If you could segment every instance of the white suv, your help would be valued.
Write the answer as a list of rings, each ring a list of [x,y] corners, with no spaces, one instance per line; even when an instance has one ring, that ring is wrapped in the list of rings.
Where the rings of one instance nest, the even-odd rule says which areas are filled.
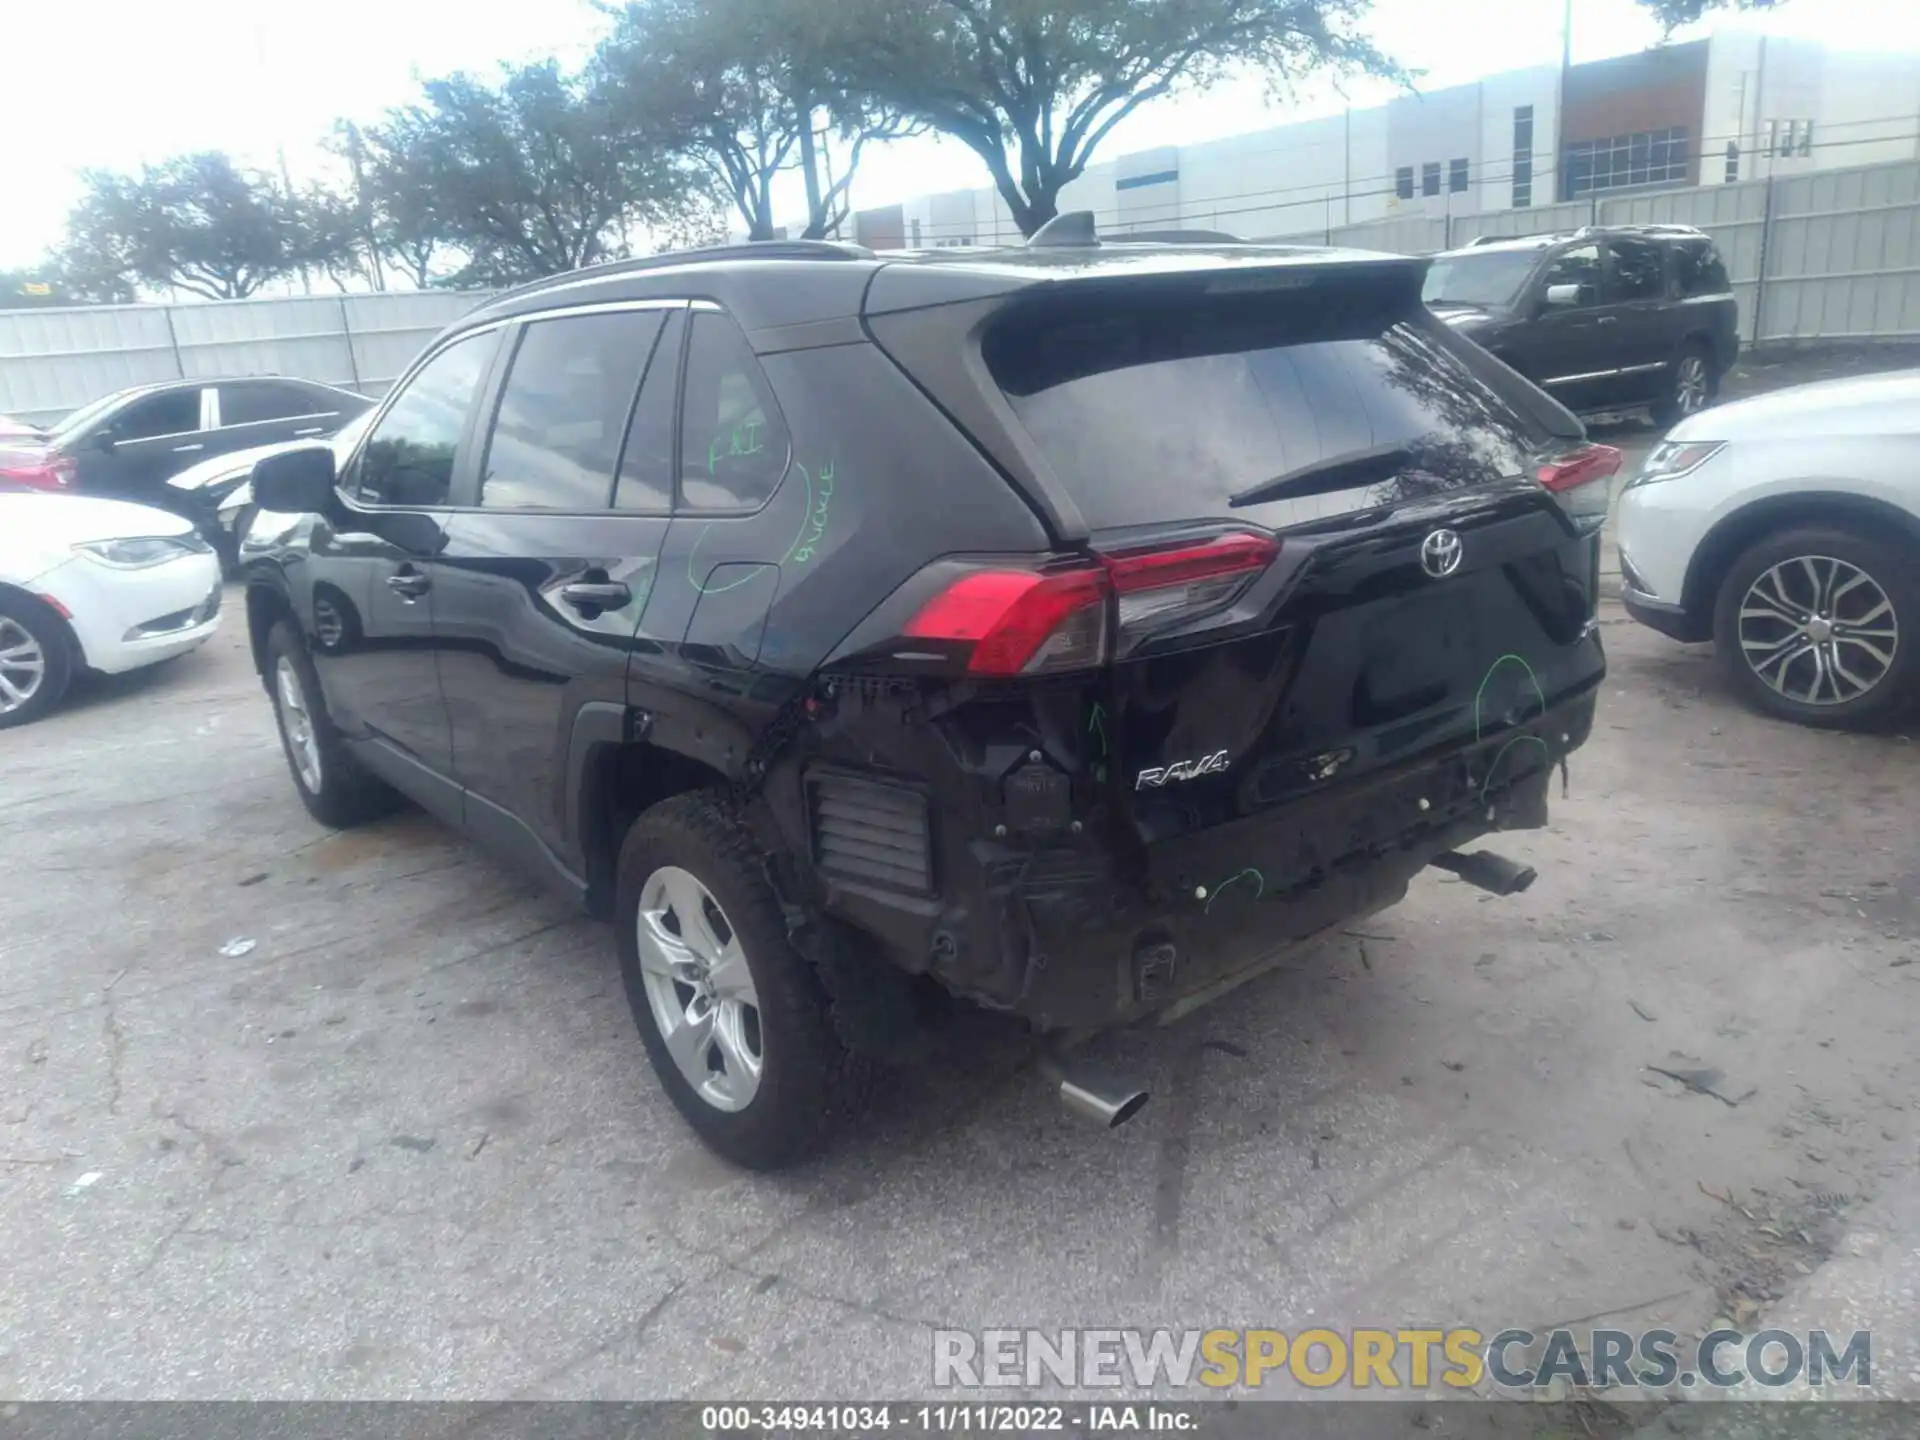
[[[1806,385],[1703,412],[1674,427],[1620,496],[1619,530],[1624,604],[1632,617],[1680,641],[1712,641],[1733,680],[1760,709],[1816,726],[1856,726],[1877,723],[1920,699],[1920,369]]]

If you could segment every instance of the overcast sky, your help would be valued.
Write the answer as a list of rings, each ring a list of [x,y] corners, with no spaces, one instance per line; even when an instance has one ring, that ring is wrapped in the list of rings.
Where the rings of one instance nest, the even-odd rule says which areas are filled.
[[[283,147],[296,182],[319,174],[325,163],[315,147],[335,117],[368,118],[413,96],[417,77],[557,54],[575,60],[588,50],[605,21],[585,0],[330,0],[323,6],[252,0],[0,0],[9,62],[0,131],[0,266],[29,265],[59,239],[81,167],[127,168],[193,149],[223,149],[261,167],[276,168]],[[1371,26],[1376,39],[1433,88],[1560,59],[1561,0],[1376,0]],[[1291,100],[1269,100],[1259,84],[1246,83],[1161,102],[1136,114],[1102,148],[1100,159],[1152,145],[1189,142],[1339,110],[1343,98],[1320,85]],[[1772,14],[1740,18],[1741,26],[1821,41],[1836,48],[1920,50],[1920,0],[1790,0]],[[920,140],[866,152],[854,199],[862,208],[932,191],[986,184],[985,170],[967,149],[951,142]],[[1632,0],[1574,0],[1574,59],[1582,61],[1631,52],[1658,41],[1658,30]],[[1351,90],[1352,104],[1375,104],[1390,92],[1375,83]]]

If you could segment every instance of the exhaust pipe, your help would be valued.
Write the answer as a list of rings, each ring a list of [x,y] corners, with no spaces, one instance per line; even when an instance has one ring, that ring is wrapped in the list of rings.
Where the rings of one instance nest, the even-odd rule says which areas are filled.
[[[1466,882],[1496,895],[1505,897],[1520,894],[1530,887],[1537,877],[1537,871],[1531,866],[1524,866],[1492,852],[1483,850],[1468,854],[1449,852],[1437,856],[1429,862],[1432,866],[1451,872]]]
[[[1114,1129],[1132,1119],[1148,1102],[1150,1092],[1100,1070],[1070,1059],[1056,1049],[1043,1050],[1040,1060],[1041,1070],[1057,1087],[1060,1100],[1069,1111],[1095,1123],[1104,1129]]]

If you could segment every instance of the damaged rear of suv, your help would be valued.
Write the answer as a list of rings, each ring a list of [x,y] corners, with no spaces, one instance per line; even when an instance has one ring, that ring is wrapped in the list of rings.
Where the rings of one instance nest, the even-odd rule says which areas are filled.
[[[1532,871],[1466,845],[1493,831],[1543,826],[1550,776],[1587,737],[1605,664],[1594,622],[1600,520],[1618,453],[1589,443],[1572,415],[1429,315],[1420,298],[1424,261],[1316,250],[1047,242],[1023,249],[891,258],[849,250],[801,269],[765,318],[750,291],[772,262],[642,268],[636,282],[741,321],[749,378],[720,384],[710,421],[692,347],[682,363],[668,525],[641,596],[587,538],[530,538],[513,583],[624,614],[595,644],[631,627],[617,722],[589,723],[571,699],[556,710],[550,814],[507,817],[546,834],[533,858],[615,916],[633,1011],[663,1085],[708,1143],[745,1164],[776,1165],[813,1149],[851,1102],[872,1057],[899,1053],[922,984],[1031,1021],[1076,1107],[1118,1124],[1144,1097],[1092,1082],[1067,1058],[1071,1041],[1101,1028],[1191,1010],[1332,928],[1394,903],[1430,863],[1504,894],[1524,888]],[[459,774],[462,754],[462,670],[499,641],[437,580],[431,626],[467,632],[438,644],[463,828],[516,847],[485,773]],[[327,753],[424,799],[434,791],[363,726],[335,725],[297,685],[275,692],[302,796]],[[496,360],[459,444],[508,424],[512,367]],[[741,494],[756,456],[772,488],[758,505],[689,516],[690,496]],[[487,558],[464,559],[457,513],[438,562],[475,595]],[[264,675],[274,671],[273,600],[249,598]],[[838,275],[844,302],[796,300],[815,270]],[[516,554],[512,516],[487,528],[488,555]],[[537,330],[539,290],[506,307]],[[631,453],[648,397],[641,385],[624,448]],[[575,290],[544,305],[610,301]],[[521,665],[566,663],[523,646]],[[336,625],[304,644],[339,649]],[[296,538],[306,569],[324,546]]]
[[[1436,861],[1503,892],[1523,887],[1531,872],[1455,849],[1491,831],[1544,825],[1548,776],[1587,738],[1605,663],[1594,624],[1597,527],[1618,453],[1585,443],[1578,421],[1424,315],[1420,263],[1333,256],[1206,265],[1125,255],[1101,263],[1076,250],[1041,262],[1073,277],[984,301],[920,308],[907,266],[881,274],[867,303],[873,336],[1001,464],[1059,541],[1046,556],[940,557],[863,620],[822,669],[832,708],[810,735],[813,858],[828,908],[958,993],[1026,1015],[1044,1031],[1090,1029],[1191,1008],[1277,961],[1287,947],[1399,900],[1416,871]]]

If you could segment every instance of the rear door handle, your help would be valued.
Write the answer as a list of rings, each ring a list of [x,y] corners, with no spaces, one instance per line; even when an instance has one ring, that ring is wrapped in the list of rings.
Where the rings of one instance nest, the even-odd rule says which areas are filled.
[[[173,453],[192,453],[204,450],[204,443],[192,443],[173,447]]]
[[[1609,325],[1617,323],[1618,316],[1602,316],[1597,318],[1597,323],[1601,325]]]
[[[628,586],[618,582],[574,582],[563,586],[558,594],[564,602],[577,609],[602,611],[622,608],[631,602],[632,596]]]
[[[409,602],[419,599],[431,589],[431,579],[426,575],[417,571],[407,570],[390,575],[386,580],[387,586]]]

